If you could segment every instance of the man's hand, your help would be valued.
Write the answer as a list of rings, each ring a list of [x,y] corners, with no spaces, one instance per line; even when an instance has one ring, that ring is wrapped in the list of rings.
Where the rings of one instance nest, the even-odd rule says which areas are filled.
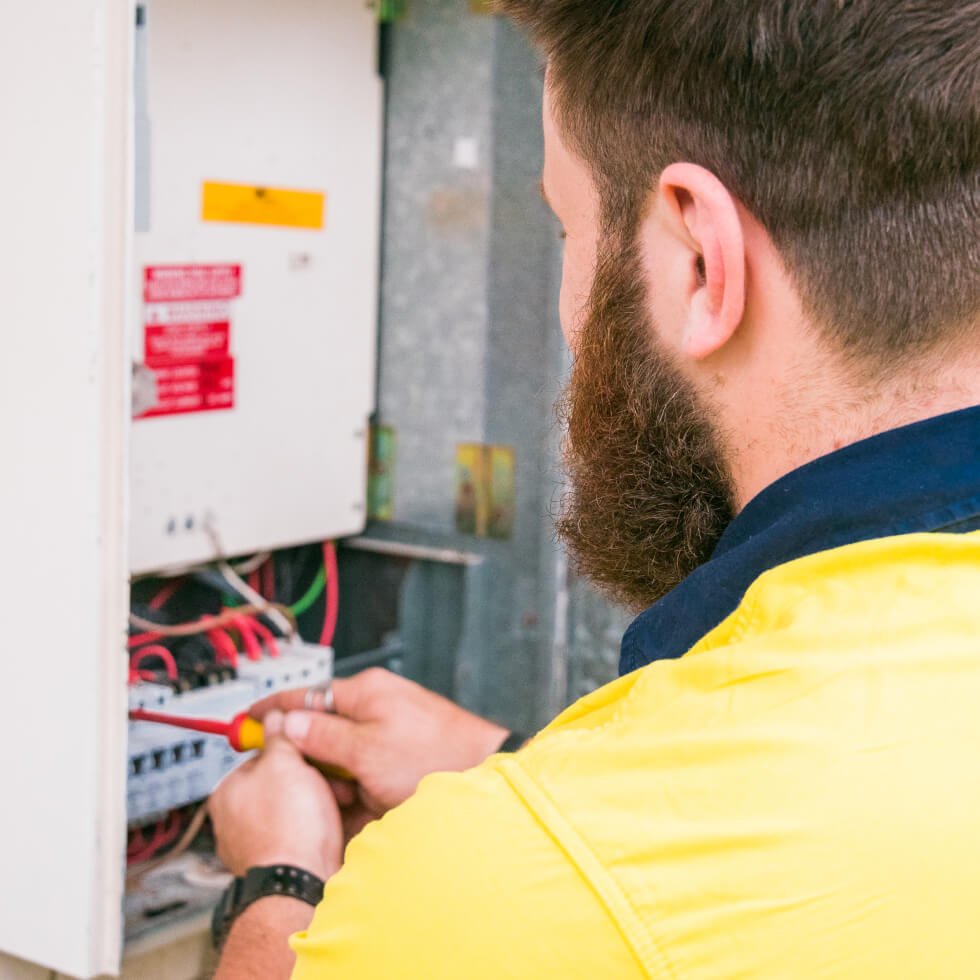
[[[338,870],[342,862],[343,837],[338,806],[326,781],[320,773],[308,764],[294,745],[282,735],[283,717],[281,713],[271,712],[265,715],[266,750],[227,777],[211,796],[209,808],[217,839],[219,859],[236,875],[242,875],[249,867],[282,864],[298,866],[325,880]]]
[[[305,690],[283,692],[259,702],[250,710],[253,717],[265,721],[271,712],[286,712],[284,734],[306,758],[350,772],[356,779],[357,799],[352,786],[332,783],[345,810],[345,824],[348,838],[366,822],[409,798],[425,775],[441,771],[462,771],[477,765],[497,750],[508,734],[507,729],[472,714],[441,697],[404,678],[381,669],[373,669],[348,679],[335,679],[333,686],[336,714],[315,713],[303,710]]]

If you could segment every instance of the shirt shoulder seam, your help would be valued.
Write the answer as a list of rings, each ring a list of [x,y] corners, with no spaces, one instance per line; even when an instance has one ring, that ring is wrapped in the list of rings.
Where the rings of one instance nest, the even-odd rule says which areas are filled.
[[[496,768],[524,804],[537,818],[543,828],[576,868],[594,892],[616,926],[647,977],[677,977],[663,949],[644,924],[629,899],[588,845],[567,821],[557,807],[520,764],[519,757],[497,760]]]

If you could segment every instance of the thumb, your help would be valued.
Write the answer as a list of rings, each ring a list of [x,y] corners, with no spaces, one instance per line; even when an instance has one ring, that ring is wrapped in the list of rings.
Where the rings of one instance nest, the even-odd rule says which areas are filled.
[[[285,716],[283,731],[285,738],[310,760],[343,770],[357,777],[357,745],[359,738],[358,725],[348,719],[332,714],[303,711],[292,711]]]
[[[278,711],[270,711],[266,717],[263,726],[265,738],[264,742],[263,755],[273,757],[302,756],[299,748],[286,737],[284,729],[285,715]]]

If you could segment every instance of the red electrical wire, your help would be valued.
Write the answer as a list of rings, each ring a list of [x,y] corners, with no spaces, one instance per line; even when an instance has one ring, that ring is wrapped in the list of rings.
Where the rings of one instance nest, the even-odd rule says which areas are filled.
[[[146,633],[137,634],[129,637],[127,643],[130,648],[136,648],[147,644],[154,643],[163,638],[163,634],[152,632],[144,632]]]
[[[156,826],[153,838],[146,846],[134,853],[127,853],[127,864],[134,864],[144,862],[155,856],[160,849],[167,846],[175,841],[179,835],[182,825],[182,817],[173,810],[166,820],[160,820]]]
[[[262,567],[261,571],[262,575],[262,595],[271,601],[275,601],[275,574],[274,561],[271,557]]]
[[[142,832],[142,828],[137,828],[130,833],[130,839],[127,843],[127,857],[146,847],[147,842]]]
[[[158,674],[156,671],[143,669],[137,670],[130,668],[129,672],[128,681],[129,685],[135,684],[141,681],[153,683],[158,682]]]
[[[166,638],[183,637],[206,633],[209,629],[225,627],[235,618],[242,615],[249,615],[264,611],[264,607],[248,605],[229,609],[217,614],[202,616],[197,622],[175,625],[153,624],[132,615],[130,620],[146,631],[129,637],[127,643],[131,649]],[[288,608],[276,604],[275,608],[286,615],[291,616]]]
[[[183,583],[182,579],[178,578],[167,582],[154,596],[148,604],[150,609],[154,611],[159,611],[179,589]]]
[[[265,646],[270,657],[279,657],[280,653],[277,641],[272,632],[260,621],[254,617],[248,617],[249,622],[255,632]]]
[[[143,846],[131,851],[127,850],[127,864],[135,864],[148,860],[166,843],[167,825],[164,820],[159,820],[155,827],[153,836],[148,843],[144,842]]]
[[[131,655],[130,662],[130,667],[134,672],[141,662],[148,657],[156,657],[162,660],[166,667],[168,675],[172,680],[178,680],[178,671],[176,662],[171,652],[161,645],[147,646]]]
[[[256,637],[253,622],[247,617],[243,616],[237,618],[233,621],[233,625],[239,630],[245,650],[246,654],[251,661],[260,661],[262,654],[261,647]]]
[[[216,628],[208,631],[206,635],[216,652],[218,662],[225,660],[236,670],[239,662],[238,649],[229,634],[224,629]]]
[[[339,610],[339,591],[338,570],[335,547],[332,541],[326,541],[323,546],[324,567],[326,578],[326,608],[324,622],[320,640],[321,646],[331,646],[335,635]]]

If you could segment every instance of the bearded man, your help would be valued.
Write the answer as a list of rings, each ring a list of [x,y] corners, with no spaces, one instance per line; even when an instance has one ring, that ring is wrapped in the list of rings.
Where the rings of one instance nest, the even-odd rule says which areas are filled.
[[[255,706],[271,740],[265,755],[225,783],[212,802],[221,856],[246,879],[219,914],[223,978],[419,977],[958,978],[976,975],[980,951],[980,473],[980,4],[971,0],[503,0],[501,7],[528,28],[546,60],[544,191],[567,234],[560,316],[575,362],[565,404],[572,492],[558,526],[579,566],[617,599],[644,610],[623,639],[622,678],[577,703],[515,754],[512,734],[391,675],[372,673],[333,685],[333,713],[310,711],[303,691]],[[331,788],[306,758],[345,768],[357,781]],[[295,878],[327,886],[315,915]],[[355,837],[342,861],[342,816],[357,827],[386,812]]]

